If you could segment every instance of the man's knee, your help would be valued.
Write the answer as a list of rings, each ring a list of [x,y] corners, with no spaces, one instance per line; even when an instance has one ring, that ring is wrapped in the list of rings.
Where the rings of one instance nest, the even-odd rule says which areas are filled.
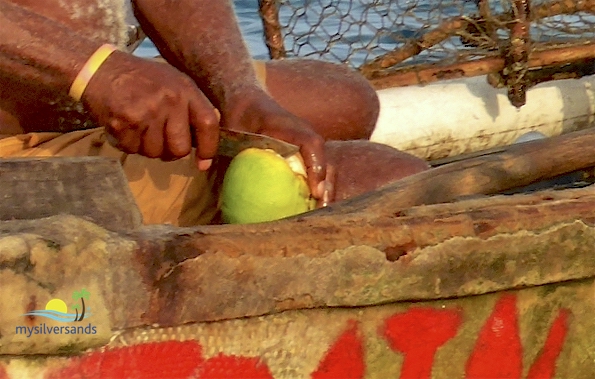
[[[368,139],[372,134],[379,112],[379,101],[376,93],[367,80],[354,70],[342,65],[327,62],[311,60],[287,60],[285,61],[271,61],[266,63],[266,84],[269,91],[276,100],[284,107],[297,115],[308,119],[322,136],[328,139]]]
[[[349,117],[357,127],[354,131],[360,134],[350,139],[369,139],[373,132],[378,118],[380,106],[379,100],[376,92],[369,82],[355,70],[351,69],[344,65],[333,65],[333,67],[329,66],[328,70],[334,72],[330,75],[334,76],[341,87],[337,89],[342,97],[341,104],[344,104],[343,112],[346,112],[345,117]]]

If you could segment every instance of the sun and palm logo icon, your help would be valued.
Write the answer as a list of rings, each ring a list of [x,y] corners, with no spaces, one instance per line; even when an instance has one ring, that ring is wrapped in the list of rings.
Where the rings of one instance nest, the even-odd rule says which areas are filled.
[[[74,291],[72,297],[75,301],[81,300],[79,305],[78,301],[71,306],[75,311],[75,313],[69,313],[68,308],[65,302],[58,298],[51,299],[46,305],[44,310],[34,310],[24,314],[26,316],[33,316],[44,317],[63,322],[80,322],[86,317],[91,316],[90,310],[86,305],[84,300],[90,298],[90,293],[84,288],[79,291]]]

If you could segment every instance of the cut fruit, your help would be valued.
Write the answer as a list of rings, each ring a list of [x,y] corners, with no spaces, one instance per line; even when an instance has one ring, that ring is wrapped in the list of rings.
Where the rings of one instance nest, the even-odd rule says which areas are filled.
[[[305,176],[305,169],[300,157],[296,155],[285,159],[273,151],[251,148],[243,151],[233,159],[224,177],[221,198],[221,206],[223,221],[226,223],[241,224],[271,221],[306,212],[315,208],[316,201],[312,198]]]

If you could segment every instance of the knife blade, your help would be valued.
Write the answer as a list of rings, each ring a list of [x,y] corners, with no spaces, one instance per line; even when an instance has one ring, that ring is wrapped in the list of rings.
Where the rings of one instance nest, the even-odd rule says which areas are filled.
[[[233,158],[242,151],[248,148],[270,149],[274,151],[278,154],[284,157],[288,157],[298,152],[299,152],[299,147],[281,140],[264,135],[247,132],[230,130],[228,129],[220,129],[220,139],[217,154],[219,155]]]
[[[433,160],[429,160],[428,162],[432,167],[436,167],[469,159],[474,158],[491,155],[504,152],[508,150],[511,147],[507,145],[508,146],[500,146],[477,151],[473,152],[465,153],[457,155]]]

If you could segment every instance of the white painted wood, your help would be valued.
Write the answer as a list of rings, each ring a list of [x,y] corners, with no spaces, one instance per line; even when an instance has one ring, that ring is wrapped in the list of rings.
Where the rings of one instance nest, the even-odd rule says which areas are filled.
[[[526,105],[518,109],[511,105],[506,95],[506,89],[495,89],[487,83],[486,76],[446,81],[423,86],[397,87],[378,91],[381,107],[379,118],[371,140],[389,145],[426,159],[436,159],[508,144],[527,132],[535,130],[549,136],[556,135],[592,126],[595,116],[595,76],[542,83],[528,90]]]

